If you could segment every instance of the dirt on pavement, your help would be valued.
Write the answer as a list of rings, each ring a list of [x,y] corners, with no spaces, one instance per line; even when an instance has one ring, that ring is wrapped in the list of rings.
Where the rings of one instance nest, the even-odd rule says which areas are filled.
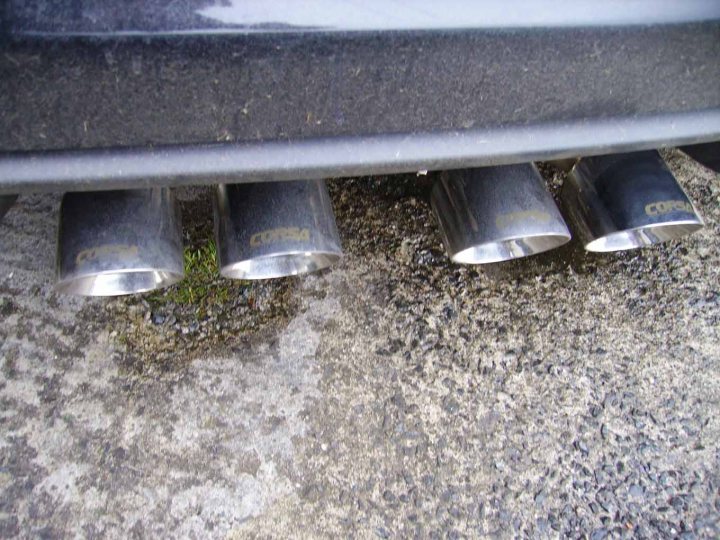
[[[0,225],[0,537],[215,538],[325,537],[392,538],[555,538],[711,538],[720,535],[720,177],[675,151],[663,154],[706,220],[705,230],[662,246],[620,254],[588,255],[576,241],[544,255],[483,267],[462,267],[447,261],[427,200],[430,178],[412,176],[332,181],[331,190],[346,254],[340,265],[319,274],[240,287],[208,313],[162,303],[162,312],[145,297],[88,300],[57,295],[52,290],[58,195],[23,196]],[[187,214],[207,212],[207,193],[199,190],[185,207]],[[563,172],[546,165],[543,170],[554,192],[563,181]]]

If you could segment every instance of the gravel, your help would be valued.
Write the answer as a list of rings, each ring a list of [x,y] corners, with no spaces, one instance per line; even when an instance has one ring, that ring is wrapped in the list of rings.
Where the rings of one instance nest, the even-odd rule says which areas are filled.
[[[0,401],[0,536],[211,537],[511,538],[714,538],[720,535],[720,242],[720,178],[674,150],[665,156],[706,219],[706,230],[664,246],[617,255],[587,255],[577,243],[525,260],[477,268],[449,264],[426,199],[432,176],[342,180],[330,185],[347,256],[336,268],[311,276],[265,283],[231,298],[206,317],[192,316],[173,305],[158,311],[143,298],[86,301],[52,293],[52,258],[57,196],[22,197],[0,227]],[[541,167],[554,193],[563,182],[563,173],[549,165]]]

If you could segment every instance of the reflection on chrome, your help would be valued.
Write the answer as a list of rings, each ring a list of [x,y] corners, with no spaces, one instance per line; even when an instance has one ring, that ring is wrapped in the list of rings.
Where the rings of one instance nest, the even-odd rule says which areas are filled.
[[[546,2],[531,0],[516,0],[510,9],[506,5],[495,2],[477,2],[476,8],[465,0],[348,0],[342,2],[332,0],[231,0],[214,3],[197,11],[199,15],[223,24],[254,28],[264,32],[303,28],[317,30],[387,30],[438,29],[555,27],[568,25],[585,26],[651,24],[699,21],[717,14],[716,0],[668,0],[664,8],[659,8],[657,0],[603,0],[554,0],[550,10]]]

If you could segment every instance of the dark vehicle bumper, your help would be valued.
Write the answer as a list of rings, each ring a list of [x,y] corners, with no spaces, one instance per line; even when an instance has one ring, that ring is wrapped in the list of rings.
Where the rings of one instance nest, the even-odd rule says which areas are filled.
[[[566,13],[550,7],[554,3],[528,0],[526,19],[499,1],[454,2],[466,15],[417,16],[422,1],[397,9],[386,25],[383,18],[339,16],[304,27],[282,22],[284,14],[267,6],[266,22],[243,23],[244,12],[220,21],[201,15],[205,2],[187,1],[171,9],[162,2],[139,3],[135,19],[126,15],[132,7],[98,9],[105,2],[87,2],[95,15],[62,9],[42,16],[33,3],[5,2],[0,65],[0,193],[47,190],[105,189],[146,185],[322,177],[488,165],[687,144],[720,139],[720,3],[707,1],[642,0],[625,10],[620,2],[579,1]],[[369,1],[363,14],[387,3]],[[594,5],[594,13],[581,8]]]

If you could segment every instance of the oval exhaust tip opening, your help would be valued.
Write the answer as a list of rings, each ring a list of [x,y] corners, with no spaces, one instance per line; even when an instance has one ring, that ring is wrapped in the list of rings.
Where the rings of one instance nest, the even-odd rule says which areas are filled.
[[[585,249],[592,252],[613,252],[645,247],[682,237],[703,228],[703,224],[693,221],[682,221],[673,223],[650,225],[630,230],[613,233],[589,242],[585,245]]]
[[[646,247],[682,237],[703,228],[704,224],[691,202],[656,150],[589,157],[580,159],[567,177],[561,192],[563,203],[586,250],[593,252],[614,252]]]
[[[150,291],[177,283],[184,277],[184,266],[179,212],[172,191],[166,187],[135,190],[65,193],[61,204],[58,241],[56,290],[61,293],[89,296],[117,296]]]
[[[449,171],[444,172],[432,188],[431,205],[439,223],[444,245],[451,261],[462,264],[486,264],[511,260],[541,253],[561,246],[571,240],[571,235],[538,170],[532,163],[513,165]]]
[[[228,278],[254,280],[287,277],[318,271],[328,267],[339,260],[342,254],[339,236],[326,183],[322,180],[292,181],[219,185],[216,190],[215,203],[215,228],[218,263],[221,275]]]
[[[542,235],[511,238],[470,247],[457,253],[451,257],[451,261],[462,264],[484,264],[507,261],[541,253],[562,246],[572,238],[569,234],[544,234]]]
[[[146,292],[172,285],[182,280],[184,276],[172,271],[161,271],[148,269],[146,270],[125,270],[117,272],[111,272],[85,275],[81,277],[56,282],[55,290],[61,293],[88,296],[118,296]]]
[[[298,253],[290,253],[272,254],[234,263],[221,268],[220,274],[225,278],[251,280],[270,279],[304,274],[321,270],[334,264],[342,257],[338,254],[329,252],[321,253],[302,252]]]

